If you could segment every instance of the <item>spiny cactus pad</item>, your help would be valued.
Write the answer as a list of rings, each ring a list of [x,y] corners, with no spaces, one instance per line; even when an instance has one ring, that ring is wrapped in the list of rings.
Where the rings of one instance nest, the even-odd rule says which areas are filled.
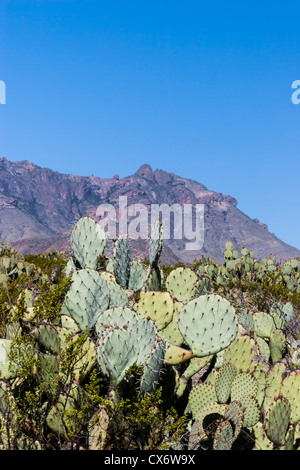
[[[126,235],[120,235],[115,243],[114,252],[114,274],[118,283],[125,289],[128,287],[129,280],[130,274],[130,255],[129,248],[128,239]]]
[[[284,397],[288,400],[291,406],[291,422],[296,423],[300,421],[300,371],[294,371],[284,378],[280,392],[281,392]]]
[[[234,433],[233,429],[229,421],[226,420],[221,422],[217,428],[216,433],[215,431],[213,446],[213,450],[230,450],[232,446]]]
[[[269,408],[268,412],[266,413],[265,424],[266,433],[268,437],[274,444],[279,445],[284,444],[287,431],[290,423],[291,411],[291,407],[287,399],[280,397],[275,400]]]
[[[219,403],[226,403],[230,396],[232,383],[237,373],[237,369],[234,365],[229,363],[226,363],[221,366],[216,375],[215,385],[216,391],[217,399]]]
[[[97,271],[89,268],[74,272],[71,279],[71,285],[66,295],[62,306],[61,313],[70,315],[76,322],[79,326],[82,332],[88,332],[93,325],[95,313],[100,310],[104,311],[108,308],[110,299],[109,288],[107,283]]]
[[[173,300],[171,296],[168,292],[158,292],[149,291],[145,292],[141,292],[139,301],[134,306],[135,310],[141,317],[151,319],[155,324],[158,329],[162,329],[166,327],[171,321],[173,316],[174,305]]]
[[[160,220],[156,219],[158,220],[154,220],[153,224],[152,224],[150,236],[148,249],[149,257],[149,262],[151,267],[155,267],[156,266],[160,256],[162,248],[163,234],[162,224]]]
[[[257,362],[258,351],[254,339],[247,336],[237,336],[235,340],[224,350],[223,358],[224,362],[229,362],[236,366],[237,370],[248,371],[252,371],[256,368]]]
[[[212,402],[217,402],[217,398],[215,386],[209,382],[199,383],[199,384],[192,388],[189,395],[189,402],[192,414],[194,418],[197,418],[204,406]]]
[[[244,411],[243,420],[243,426],[247,428],[251,428],[259,421],[261,412],[259,404],[256,398],[252,396],[242,396],[239,401]]]
[[[234,378],[232,382],[231,391],[231,399],[239,401],[243,396],[251,396],[255,397],[257,393],[258,389],[258,383],[255,377],[249,373],[243,372],[239,372]]]
[[[229,302],[218,295],[205,295],[191,301],[186,304],[181,311],[179,316],[178,323],[180,331],[186,343],[191,349],[195,355],[200,357],[212,354],[221,351],[231,344],[235,338],[237,333],[237,321],[234,309]]]
[[[171,271],[167,277],[166,282],[166,288],[169,293],[174,297],[180,301],[184,302],[192,299],[193,295],[192,295],[194,288],[195,283],[198,281],[198,277],[196,273],[192,269],[188,268],[178,267]],[[195,291],[196,293],[196,286]]]
[[[98,259],[103,253],[107,242],[104,230],[99,224],[89,217],[81,217],[75,225],[71,233],[70,244],[71,242],[71,248],[75,257],[82,268],[87,268],[87,267],[95,269],[97,266]]]

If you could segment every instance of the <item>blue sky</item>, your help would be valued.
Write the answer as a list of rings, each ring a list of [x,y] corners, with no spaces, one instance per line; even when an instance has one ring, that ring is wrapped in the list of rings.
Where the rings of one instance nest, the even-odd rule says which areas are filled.
[[[292,82],[300,79],[300,1],[246,1],[108,0],[86,1],[0,0],[0,79],[6,82],[6,105],[0,105],[0,156],[12,160],[30,160],[38,165],[66,173],[112,177],[116,172],[122,177],[132,174],[144,163],[199,181],[210,189],[234,196],[243,212],[268,224],[270,231],[286,242],[300,248],[300,162],[300,106],[292,103]]]

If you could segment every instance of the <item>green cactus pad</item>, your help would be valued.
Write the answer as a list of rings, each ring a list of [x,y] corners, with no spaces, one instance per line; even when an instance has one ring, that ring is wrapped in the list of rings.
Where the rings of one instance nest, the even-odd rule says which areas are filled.
[[[258,402],[256,398],[252,396],[242,396],[239,401],[242,407],[244,412],[243,419],[243,427],[250,428],[255,425],[259,421],[261,413],[260,407]]]
[[[241,430],[243,425],[244,413],[244,409],[240,402],[236,401],[231,401],[228,405],[224,414],[224,418],[229,421],[232,425],[234,430],[233,441],[237,438]]]
[[[159,331],[158,334],[168,342],[177,346],[181,346],[182,345],[184,340],[178,326],[178,321],[179,313],[175,310],[171,321],[164,329]]]
[[[216,375],[215,386],[216,390],[217,400],[220,403],[226,403],[230,397],[230,393],[233,380],[237,373],[237,370],[234,364],[226,363],[221,366]]]
[[[108,376],[112,385],[116,386],[120,384],[125,377],[127,370],[137,361],[136,338],[127,331],[122,329],[114,330],[107,334],[101,346],[97,350],[97,357],[98,363],[103,374]]]
[[[218,402],[211,402],[203,406],[195,421],[198,425],[198,431],[201,436],[205,435],[210,436],[210,426],[206,423],[215,423],[219,418],[223,417],[229,405],[221,404],[216,403]]]
[[[210,277],[201,277],[203,278],[197,280],[194,285],[191,292],[191,299],[198,297],[201,295],[205,295],[208,294],[211,289],[211,282],[209,278]]]
[[[248,310],[245,310],[245,308],[241,314],[240,314],[239,318],[239,322],[247,332],[249,335],[250,331],[254,331],[255,325],[254,326],[254,321],[252,313]]]
[[[75,225],[71,233],[70,244],[71,242],[71,248],[75,257],[82,268],[88,268],[96,269],[99,257],[103,254],[106,244],[106,238],[104,230],[99,224],[89,217],[81,217]]]
[[[294,315],[294,311],[293,307],[291,303],[288,303],[284,304],[280,302],[276,302],[278,303],[274,303],[271,309],[271,312],[274,312],[278,314],[282,319],[284,323],[285,324],[291,321]]]
[[[137,323],[139,319],[138,318],[136,313],[132,310],[127,307],[114,307],[109,309],[104,312],[99,312],[96,319],[95,324],[95,331],[97,336],[101,336],[105,330],[118,327],[123,328],[127,325],[127,328],[134,323]]]
[[[133,291],[136,292],[142,289],[147,279],[147,272],[143,266],[137,261],[133,259],[130,263],[130,271],[128,283],[128,289]]]
[[[149,263],[152,268],[156,266],[160,256],[162,250],[163,232],[162,225],[161,221],[157,219],[153,223],[151,229],[148,248],[149,258]]]
[[[271,355],[270,348],[268,342],[264,339],[260,337],[256,337],[255,341],[259,349],[259,351],[261,355],[267,363],[269,360]]]
[[[273,367],[270,368],[266,376],[265,397],[263,403],[264,411],[267,412],[268,408],[272,404],[274,400],[274,396],[278,396],[281,391],[282,384],[287,371],[285,365],[280,363],[276,363]]]
[[[221,422],[217,428],[217,429],[214,436],[213,446],[213,450],[231,450],[233,442],[234,431],[229,421],[225,420],[225,421]]]
[[[40,342],[46,349],[53,353],[59,354],[61,350],[61,340],[59,334],[57,330],[53,325],[42,324],[35,328],[32,332],[32,334],[36,340]]]
[[[258,352],[256,345],[254,340],[248,336],[237,336],[235,340],[224,351],[223,358],[224,362],[229,362],[235,365],[238,371],[253,371],[256,367]]]
[[[99,317],[97,323],[98,338],[97,357],[98,362],[103,374],[108,376],[113,385],[118,385],[124,378],[127,370],[134,364],[138,366],[143,365],[148,361],[154,349],[158,347],[159,342],[157,337],[156,330],[152,322],[144,319],[140,320],[131,312],[125,311],[128,322],[122,325],[118,319],[118,325],[98,324],[99,318],[103,321],[103,318]],[[118,315],[122,315],[125,313],[118,310]],[[102,325],[104,329],[100,329]],[[107,312],[104,312],[108,317]]]
[[[127,289],[130,275],[130,255],[129,248],[128,239],[126,235],[120,235],[115,243],[114,252],[114,274],[118,283],[125,289]]]
[[[198,280],[197,274],[189,268],[178,267],[172,270],[167,277],[165,283],[167,291],[175,298],[180,301],[185,302],[192,299],[194,295],[194,290],[196,289],[195,284]]]
[[[144,393],[153,393],[157,388],[159,381],[160,376],[163,366],[166,346],[164,341],[159,341],[153,350],[151,355],[145,365],[142,377],[140,383],[141,391]]]
[[[253,315],[255,333],[262,338],[270,338],[271,335],[275,329],[275,324],[273,319],[271,315],[265,312],[258,312]]]
[[[274,363],[282,359],[284,353],[286,348],[286,339],[284,334],[282,330],[278,329],[271,334],[269,342],[269,345],[272,361]]]
[[[187,303],[183,308],[180,313],[178,321],[178,325],[185,342],[193,352],[195,356],[201,357],[211,355],[224,349],[230,345],[235,338],[237,333],[237,322],[234,308],[230,304],[229,302],[218,295],[208,295],[206,296],[201,296]]]
[[[66,314],[71,316],[79,326],[82,332],[88,332],[92,327],[94,323],[94,319],[95,315],[99,310],[103,311],[108,308],[110,300],[110,294],[108,284],[97,271],[88,268],[74,272],[71,279],[71,285],[65,297],[61,310],[61,314]]]
[[[231,389],[231,400],[241,401],[239,400],[245,396],[251,396],[255,397],[257,393],[258,389],[258,383],[256,379],[252,374],[245,372],[240,372],[236,374],[232,382]]]
[[[273,450],[274,446],[274,445],[268,438],[265,432],[263,424],[264,423],[258,422],[252,428],[253,433],[254,437],[254,445],[253,450],[265,450],[263,451],[269,450]]]
[[[214,385],[208,382],[200,383],[192,388],[189,394],[189,403],[192,414],[195,419],[196,419],[204,406],[212,402],[217,402],[217,397],[215,387]]]
[[[288,376],[284,378],[282,385],[281,390],[280,390],[283,395],[289,402],[291,406],[291,422],[296,423],[300,421],[300,370],[291,372]]]
[[[145,292],[140,292],[140,300],[136,303],[134,307],[136,312],[143,318],[147,318],[152,320],[155,324],[158,329],[162,329],[166,327],[171,321],[173,316],[174,304],[171,295],[167,292],[156,292],[149,291]]]
[[[282,397],[276,399],[269,408],[265,418],[265,425],[266,433],[268,437],[274,444],[279,445],[283,445],[285,441],[287,431],[289,427],[291,415],[291,407],[287,399]]]

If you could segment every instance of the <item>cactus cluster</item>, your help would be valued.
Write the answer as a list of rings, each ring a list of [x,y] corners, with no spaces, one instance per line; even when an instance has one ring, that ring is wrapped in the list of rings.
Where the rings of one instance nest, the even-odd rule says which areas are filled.
[[[132,397],[155,397],[158,391],[162,392],[164,403],[171,403],[181,414],[186,427],[176,442],[168,443],[171,449],[202,449],[225,450],[244,448],[251,442],[252,449],[295,449],[299,447],[300,417],[300,346],[296,331],[298,308],[290,301],[275,299],[266,311],[251,306],[252,297],[248,291],[239,289],[240,282],[259,282],[267,276],[277,275],[275,283],[280,282],[295,296],[299,290],[298,264],[293,260],[279,268],[274,259],[258,261],[244,248],[240,255],[230,242],[226,244],[223,265],[204,258],[192,265],[167,268],[158,264],[162,248],[162,226],[159,220],[153,224],[148,245],[148,263],[131,257],[127,237],[121,235],[116,239],[112,257],[106,257],[106,234],[92,218],[82,217],[75,225],[71,234],[72,255],[66,264],[62,284],[50,284],[49,291],[25,286],[15,304],[2,307],[0,349],[0,448],[45,449],[48,442],[69,442],[73,436],[87,433],[85,448],[105,449],[115,432],[125,449],[129,446],[128,438],[117,433],[128,431],[128,416],[117,414]],[[0,257],[8,289],[17,269],[34,277],[38,271],[13,252]],[[38,419],[20,418],[26,407],[21,404],[27,398],[40,400]],[[95,394],[90,391],[95,372],[102,384]],[[35,430],[38,420],[47,436],[43,441]],[[162,429],[160,425],[149,433],[147,442],[154,442],[154,433]],[[149,411],[149,417],[161,412],[154,404]],[[34,398],[29,394],[32,388],[38,391]],[[170,428],[164,434],[164,440],[169,436]],[[97,405],[91,408],[91,398]]]

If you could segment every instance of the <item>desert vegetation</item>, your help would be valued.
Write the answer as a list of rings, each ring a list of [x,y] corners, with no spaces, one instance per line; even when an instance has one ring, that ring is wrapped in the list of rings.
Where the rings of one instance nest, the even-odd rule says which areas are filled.
[[[0,445],[2,450],[115,450],[297,450],[300,444],[300,274],[298,258],[280,264],[273,256],[259,261],[246,247],[239,253],[229,241],[224,248],[224,263],[202,257],[191,265],[161,266],[160,257],[163,244],[163,228],[158,220],[153,226],[148,242],[148,258],[144,260],[131,256],[127,237],[116,238],[112,257],[105,256],[106,237],[99,225],[90,217],[81,217],[71,232],[71,255],[55,251],[39,255],[22,256],[4,242],[0,247]]]

